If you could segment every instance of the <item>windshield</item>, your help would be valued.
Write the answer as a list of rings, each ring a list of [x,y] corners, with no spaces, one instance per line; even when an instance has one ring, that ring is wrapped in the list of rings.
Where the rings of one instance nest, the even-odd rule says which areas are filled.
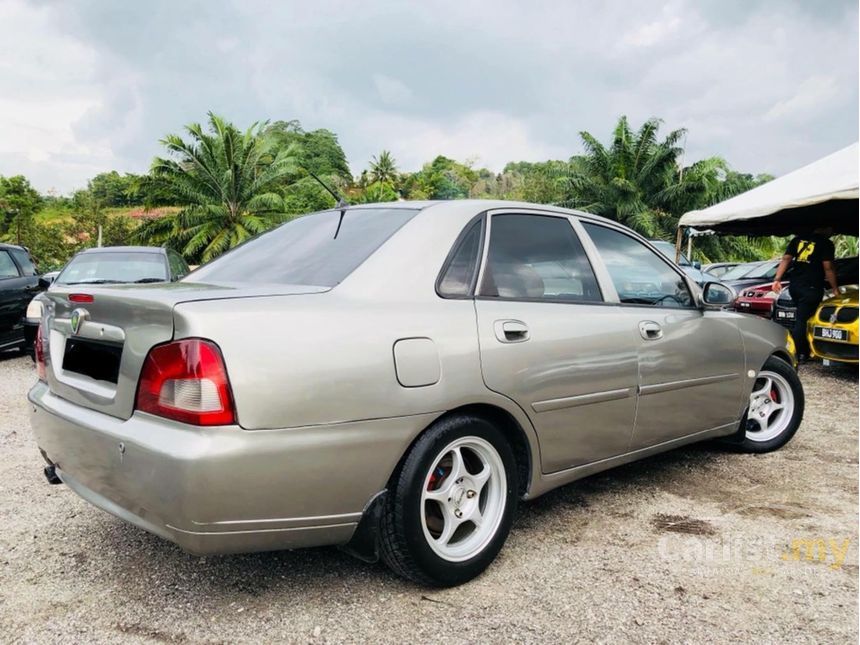
[[[651,242],[663,255],[673,262],[675,261],[676,250],[674,245],[668,242],[657,240]],[[691,264],[685,255],[681,252],[679,262],[679,266],[691,266]]]
[[[729,280],[741,278],[759,266],[759,263],[743,263],[745,264],[740,264],[726,271],[721,277],[722,280]]]
[[[327,287],[332,287],[344,279],[376,250],[393,234],[416,214],[419,210],[398,208],[353,208],[345,210],[342,219],[340,210],[320,212],[296,218],[239,246],[200,268],[183,280],[189,282],[237,283],[255,282]]]
[[[105,252],[82,253],[74,257],[58,276],[55,283],[68,285],[81,284],[109,284],[158,282],[167,281],[166,263],[163,255],[158,252],[105,251]]]
[[[728,271],[721,276],[722,281],[745,278],[752,279],[768,279],[774,277],[778,262],[758,262],[756,263],[747,263],[739,265]]]

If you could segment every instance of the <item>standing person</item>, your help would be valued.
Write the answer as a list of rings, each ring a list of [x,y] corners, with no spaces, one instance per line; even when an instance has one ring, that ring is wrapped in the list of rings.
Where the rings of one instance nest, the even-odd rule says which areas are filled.
[[[834,246],[829,237],[833,233],[832,228],[816,228],[811,235],[798,236],[791,240],[778,267],[772,288],[777,294],[782,290],[781,281],[787,270],[791,267],[789,292],[796,305],[796,315],[794,325],[791,331],[799,361],[808,361],[810,350],[806,334],[807,322],[817,309],[823,297],[824,280],[825,276],[835,293],[839,291],[833,264],[834,254]]]

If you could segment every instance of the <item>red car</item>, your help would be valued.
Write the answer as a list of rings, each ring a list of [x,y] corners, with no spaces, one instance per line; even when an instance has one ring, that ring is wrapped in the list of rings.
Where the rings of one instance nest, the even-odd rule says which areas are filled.
[[[740,312],[754,314],[768,319],[772,318],[773,312],[774,304],[778,295],[772,291],[773,282],[766,283],[747,287],[742,287],[734,303],[734,309]],[[783,289],[788,287],[789,282],[781,282]]]

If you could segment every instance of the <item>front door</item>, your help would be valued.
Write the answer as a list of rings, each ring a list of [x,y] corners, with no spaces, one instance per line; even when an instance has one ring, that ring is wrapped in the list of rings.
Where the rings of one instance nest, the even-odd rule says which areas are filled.
[[[631,449],[642,448],[724,425],[737,421],[743,386],[744,355],[741,334],[730,313],[700,311],[680,271],[659,254],[637,239],[615,228],[584,222],[583,227],[591,240],[617,292],[619,311],[638,340],[639,398]]]
[[[628,451],[635,416],[638,338],[630,333],[625,316],[619,316],[618,308],[604,303],[595,275],[568,217],[517,212],[499,212],[489,218],[489,243],[475,300],[483,376],[487,387],[513,399],[530,418],[538,434],[543,472],[552,472],[614,456]]]

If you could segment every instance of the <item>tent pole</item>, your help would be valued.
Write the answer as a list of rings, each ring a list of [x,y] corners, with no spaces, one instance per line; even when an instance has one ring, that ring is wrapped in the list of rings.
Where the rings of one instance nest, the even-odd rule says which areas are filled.
[[[688,260],[692,261],[692,236],[688,236],[687,241],[687,250],[686,254]]]
[[[675,262],[677,265],[680,261],[681,247],[683,239],[683,227],[679,226],[677,230],[676,237],[676,247]]]

